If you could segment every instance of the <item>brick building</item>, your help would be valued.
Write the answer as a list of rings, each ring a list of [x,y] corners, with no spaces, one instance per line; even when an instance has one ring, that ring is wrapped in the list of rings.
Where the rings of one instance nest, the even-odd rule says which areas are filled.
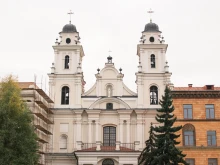
[[[173,104],[175,107],[175,114],[177,117],[176,125],[182,125],[183,129],[178,133],[181,134],[179,141],[181,141],[179,148],[186,154],[187,154],[186,158],[187,162],[191,165],[215,165],[220,164],[220,87],[215,87],[212,85],[207,85],[203,87],[192,87],[192,84],[189,84],[188,87],[175,87],[172,92],[173,94]]]

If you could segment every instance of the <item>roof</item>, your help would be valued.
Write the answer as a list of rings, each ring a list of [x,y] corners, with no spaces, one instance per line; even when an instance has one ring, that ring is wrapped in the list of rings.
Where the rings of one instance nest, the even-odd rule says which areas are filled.
[[[174,86],[173,91],[220,91],[220,87],[215,87],[212,89],[207,89],[207,87],[205,86],[203,87],[175,87]]]
[[[72,24],[66,24],[63,28],[62,33],[72,33],[76,32],[77,34],[76,26]]]

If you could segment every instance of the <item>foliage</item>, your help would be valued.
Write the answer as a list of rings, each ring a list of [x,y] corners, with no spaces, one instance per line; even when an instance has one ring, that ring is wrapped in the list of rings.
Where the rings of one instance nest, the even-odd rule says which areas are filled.
[[[35,133],[34,134],[34,129],[31,123],[32,121],[32,117],[29,110],[26,105],[22,100],[20,94],[20,89],[16,80],[16,79],[11,76],[7,76],[0,84],[0,164],[9,165],[17,165],[19,164],[24,165],[28,165],[37,164],[39,157],[37,153],[38,146],[37,141],[37,137]]]
[[[147,145],[143,152],[143,154],[145,163],[140,165],[176,165],[181,164],[188,165],[188,164],[183,158],[187,155],[185,155],[175,146],[180,143],[179,142],[175,140],[180,136],[175,133],[182,129],[182,126],[178,126],[174,127],[174,124],[176,120],[176,118],[173,113],[174,111],[174,107],[172,104],[172,98],[170,88],[166,87],[164,95],[160,101],[159,103],[161,107],[160,109],[157,109],[157,114],[155,118],[156,120],[159,124],[159,126],[151,126],[151,131],[153,136],[148,139],[154,139],[151,143],[154,148],[150,150],[149,149]]]
[[[155,151],[156,147],[154,142],[155,140],[155,136],[153,132],[153,127],[151,122],[151,124],[149,134],[149,139],[144,143],[146,143],[146,147],[145,148],[142,152],[139,158],[139,163],[137,164],[142,165],[150,165],[154,159],[154,155],[156,150]]]
[[[161,99],[159,105],[160,103],[161,109],[156,110],[158,113],[156,117],[156,121],[160,123],[162,125],[153,127],[153,131],[155,132],[155,141],[157,149],[154,162],[155,164],[168,165],[177,165],[180,163],[187,165],[188,165],[183,158],[187,155],[182,154],[182,150],[181,152],[175,145],[179,144],[181,142],[177,142],[176,139],[181,135],[178,135],[174,134],[178,131],[182,129],[182,126],[177,126],[175,127],[173,126],[176,120],[176,116],[175,118],[173,112],[174,111],[174,107],[172,104],[172,98],[170,88],[166,87],[164,96],[162,96],[162,101]]]

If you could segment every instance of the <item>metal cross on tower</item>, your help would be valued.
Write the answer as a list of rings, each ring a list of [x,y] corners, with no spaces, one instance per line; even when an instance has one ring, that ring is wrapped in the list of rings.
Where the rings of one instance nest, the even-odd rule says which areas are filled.
[[[71,25],[71,15],[74,14],[70,9],[70,12],[66,13],[69,14],[70,18],[70,21],[69,21]]]
[[[147,12],[149,13],[150,17],[150,22],[152,22],[152,14],[155,12],[150,8]]]
[[[111,50],[107,51],[109,52],[109,56],[110,56],[112,51]]]

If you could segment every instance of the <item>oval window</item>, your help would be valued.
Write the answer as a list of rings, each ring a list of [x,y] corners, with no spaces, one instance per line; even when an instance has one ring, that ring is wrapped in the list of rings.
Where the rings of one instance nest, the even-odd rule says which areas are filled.
[[[69,38],[68,39],[67,37],[66,42],[68,45],[71,41],[71,39]]]
[[[150,37],[149,41],[152,42],[154,42],[154,37]]]

